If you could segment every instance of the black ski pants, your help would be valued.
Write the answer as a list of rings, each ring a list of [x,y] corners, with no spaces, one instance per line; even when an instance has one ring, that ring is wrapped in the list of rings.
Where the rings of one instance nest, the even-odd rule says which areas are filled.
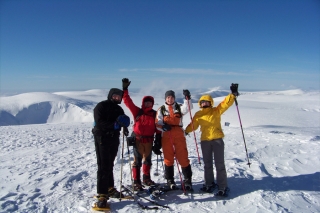
[[[112,135],[108,135],[96,136],[95,134],[94,138],[95,142],[95,146],[97,161],[98,170],[97,171],[97,193],[100,194],[108,194],[108,191],[109,187],[114,187],[114,178],[113,173],[114,161],[117,155],[119,144],[120,143],[118,135],[110,136]]]

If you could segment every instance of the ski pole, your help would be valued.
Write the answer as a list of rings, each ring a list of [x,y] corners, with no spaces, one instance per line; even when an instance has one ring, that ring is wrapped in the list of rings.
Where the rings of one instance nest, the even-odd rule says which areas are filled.
[[[159,175],[158,168],[158,154],[157,157],[157,164],[156,173],[155,171],[154,175],[157,176]]]
[[[238,116],[242,132],[243,139],[246,153],[247,158],[248,162],[247,164],[249,167],[250,168],[251,163],[249,161],[249,157],[248,155],[247,148],[244,135],[243,130],[242,124],[239,111],[238,107],[238,103],[236,98],[235,97],[235,102],[238,114]]]
[[[172,139],[171,133],[169,130],[170,138],[170,139],[174,153],[174,156],[178,170],[180,178],[180,180],[182,184],[182,188],[184,192],[185,195],[186,193],[186,191],[183,180],[182,181],[182,177],[180,169],[177,158],[176,159],[176,154],[174,146]]]
[[[165,171],[163,163],[162,153],[160,156],[161,164],[162,162],[163,174],[164,179],[165,177]]]
[[[129,162],[130,174],[132,185],[132,189],[134,192],[134,183],[132,175],[132,171],[131,162],[130,152],[128,142],[127,145],[128,154]],[[136,201],[136,198],[134,193],[133,192],[134,201]]]
[[[188,102],[188,107],[191,121],[193,134],[194,134],[194,140],[196,147],[196,149],[198,157],[199,164],[201,165],[200,157],[198,149],[197,140],[196,142],[196,137],[194,129],[192,114],[191,113],[189,100],[187,98]]]
[[[123,138],[122,145],[122,152],[121,156],[122,154],[121,158],[121,162],[120,177],[120,196],[119,200],[121,201],[121,195],[122,181],[123,164],[123,159],[124,145],[124,130],[122,133],[122,140]]]

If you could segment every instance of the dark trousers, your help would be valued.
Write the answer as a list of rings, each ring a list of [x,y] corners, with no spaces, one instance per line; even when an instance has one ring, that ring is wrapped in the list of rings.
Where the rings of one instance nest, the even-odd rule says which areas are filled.
[[[107,194],[108,192],[109,187],[114,187],[114,178],[113,173],[114,161],[117,155],[119,145],[120,141],[119,142],[119,137],[117,136],[112,137],[107,135],[102,135],[104,136],[94,136],[97,161],[98,170],[97,171],[97,193],[100,194]]]
[[[216,171],[216,177],[218,186],[219,184],[219,189],[224,189],[228,186],[227,181],[227,176],[224,159],[224,142],[222,138],[218,139],[214,139],[210,141],[201,141],[201,145],[202,153],[204,164],[204,172],[205,184],[207,185],[211,185],[214,181],[213,163],[213,159],[214,159]]]

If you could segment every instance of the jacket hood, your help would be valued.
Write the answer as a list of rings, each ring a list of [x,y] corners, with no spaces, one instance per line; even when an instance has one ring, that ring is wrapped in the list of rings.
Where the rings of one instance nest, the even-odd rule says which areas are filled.
[[[108,95],[108,100],[112,101],[112,95],[114,94],[121,95],[119,96],[123,97],[123,91],[119,89],[115,88],[111,88]],[[121,102],[120,100],[120,102],[119,105]]]
[[[205,95],[201,96],[201,97],[198,102],[199,107],[202,108],[200,102],[203,100],[212,102],[211,103],[211,107],[215,106],[214,105],[214,102],[212,97],[210,96],[212,95],[207,95],[209,94]]]
[[[152,110],[154,103],[154,98],[151,96],[144,96],[142,100],[142,104],[141,107],[142,109],[146,109],[145,108],[144,104],[145,100],[150,99],[152,103],[152,107],[150,107]]]

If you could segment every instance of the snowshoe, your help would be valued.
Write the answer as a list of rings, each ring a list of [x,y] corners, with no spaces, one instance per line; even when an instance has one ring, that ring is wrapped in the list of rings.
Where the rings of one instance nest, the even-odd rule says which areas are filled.
[[[177,186],[174,180],[170,179],[168,179],[167,182],[167,186],[172,190],[178,189],[177,188]]]
[[[97,195],[99,196],[95,196],[96,199],[97,197],[97,202],[94,203],[92,207],[92,210],[95,211],[109,211],[111,210],[110,206],[107,202],[108,198],[105,196]]]
[[[184,179],[184,187],[186,191],[193,191],[192,184],[190,179],[186,179],[185,181]]]
[[[217,193],[214,194],[215,196],[220,197],[228,197],[228,195],[230,190],[227,186],[224,190],[220,189],[219,189]]]
[[[147,192],[152,200],[154,200],[158,197],[165,193],[165,191],[160,188],[162,187],[150,186],[147,191]]]
[[[200,190],[200,191],[208,193],[213,193],[214,191],[218,186],[217,184],[213,182],[211,185],[203,185],[202,189],[201,187]]]

